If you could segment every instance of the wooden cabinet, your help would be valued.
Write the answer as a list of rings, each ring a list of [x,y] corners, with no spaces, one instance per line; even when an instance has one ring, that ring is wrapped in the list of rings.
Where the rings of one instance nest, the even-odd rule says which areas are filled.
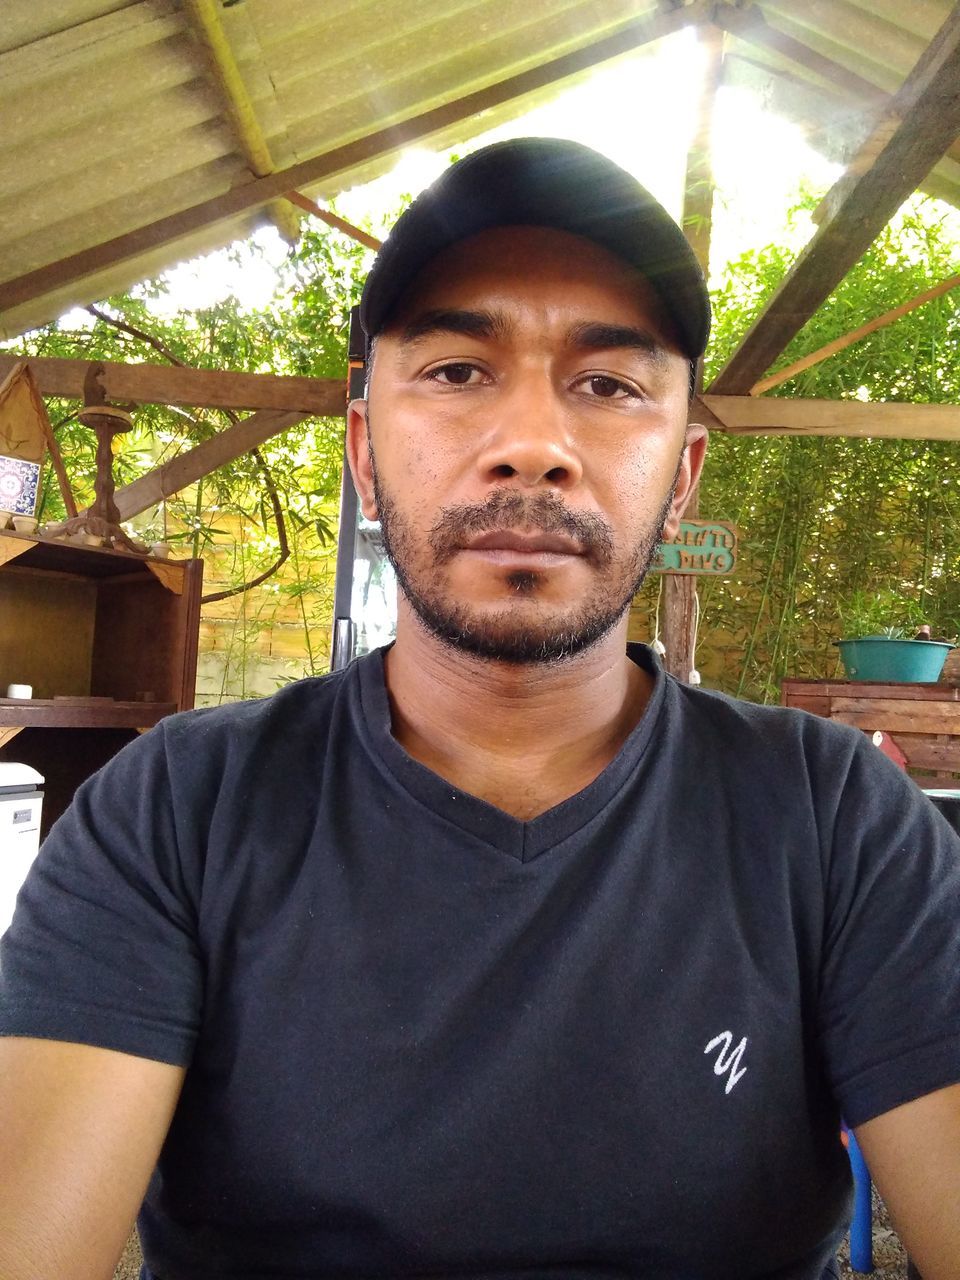
[[[0,699],[0,758],[33,764],[46,778],[43,833],[68,802],[76,786],[137,733],[151,727],[165,715],[193,706],[203,561],[163,561],[112,550],[51,541],[0,531],[0,696],[11,683],[32,685],[34,697],[29,700]]]
[[[797,707],[857,727],[870,734],[880,731],[889,736],[906,759],[907,771],[924,787],[956,787],[960,778],[960,689],[949,684],[927,684],[785,679],[781,687],[782,705]]]

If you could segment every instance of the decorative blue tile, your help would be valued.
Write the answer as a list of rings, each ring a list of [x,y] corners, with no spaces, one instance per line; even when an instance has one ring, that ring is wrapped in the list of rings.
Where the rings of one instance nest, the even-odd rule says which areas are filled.
[[[40,469],[39,463],[12,457],[0,455],[0,509],[16,514],[33,515],[36,507]]]

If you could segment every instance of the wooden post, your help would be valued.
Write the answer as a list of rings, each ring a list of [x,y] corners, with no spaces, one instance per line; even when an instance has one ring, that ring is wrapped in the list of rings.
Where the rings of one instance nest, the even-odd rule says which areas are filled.
[[[706,276],[708,272],[714,186],[711,152],[711,132],[714,102],[722,74],[724,34],[714,26],[699,30],[698,35],[707,56],[696,131],[688,154],[682,225]],[[663,661],[666,671],[686,682],[695,666],[696,598],[696,576],[665,574],[662,639],[666,651]],[[698,494],[695,490],[685,513],[694,519],[699,511]]]

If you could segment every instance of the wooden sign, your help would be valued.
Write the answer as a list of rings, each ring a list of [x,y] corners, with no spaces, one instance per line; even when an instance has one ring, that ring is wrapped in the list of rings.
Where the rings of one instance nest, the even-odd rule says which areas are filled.
[[[17,364],[0,386],[0,453],[39,464],[43,461],[48,442],[48,432],[52,434],[45,406],[28,365],[21,362]]]
[[[735,526],[727,522],[683,520],[677,538],[671,542],[661,543],[650,567],[651,572],[721,576],[732,572],[736,561],[737,535]]]
[[[0,385],[0,454],[34,464],[41,464],[48,451],[68,515],[76,516],[76,506],[57,442],[44,403],[29,365],[19,361]],[[6,503],[0,501],[0,507],[6,507]],[[34,510],[31,504],[29,514]]]

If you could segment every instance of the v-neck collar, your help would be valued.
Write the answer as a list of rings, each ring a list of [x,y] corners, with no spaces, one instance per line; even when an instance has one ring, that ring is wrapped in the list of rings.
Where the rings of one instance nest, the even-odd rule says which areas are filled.
[[[408,754],[392,735],[390,708],[385,682],[384,657],[389,645],[357,660],[354,665],[361,707],[358,721],[366,739],[367,750],[386,768],[397,784],[440,819],[453,824],[477,840],[525,863],[564,842],[594,818],[618,793],[641,761],[661,714],[665,696],[666,677],[652,652],[645,645],[628,645],[628,656],[653,678],[653,689],[641,718],[611,762],[588,786],[530,821],[518,819],[486,801],[456,787]]]

